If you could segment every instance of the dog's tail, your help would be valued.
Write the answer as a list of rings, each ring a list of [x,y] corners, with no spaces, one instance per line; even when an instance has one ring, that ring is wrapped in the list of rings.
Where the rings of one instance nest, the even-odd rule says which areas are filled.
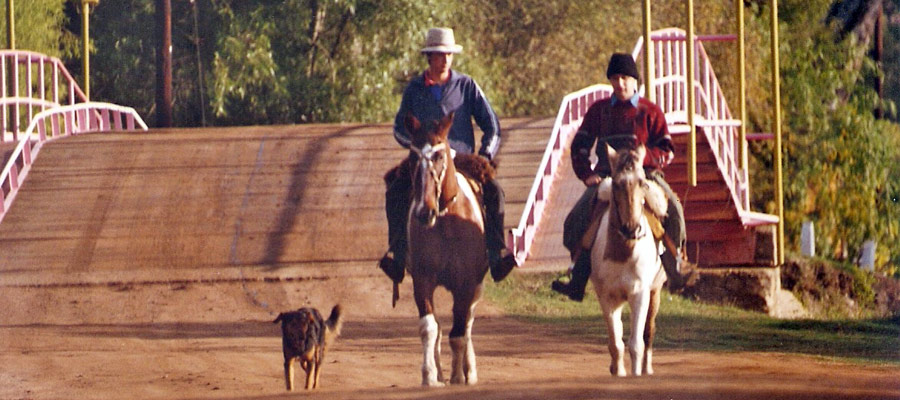
[[[325,322],[325,331],[326,346],[330,345],[340,334],[343,322],[343,316],[341,304],[336,304],[333,308],[329,317]]]

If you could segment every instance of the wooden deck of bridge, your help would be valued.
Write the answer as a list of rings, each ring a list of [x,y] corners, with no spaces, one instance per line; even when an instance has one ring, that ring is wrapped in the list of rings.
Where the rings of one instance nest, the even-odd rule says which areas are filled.
[[[56,277],[83,275],[87,281],[158,279],[191,276],[208,280],[249,269],[284,271],[315,265],[346,265],[375,270],[375,262],[385,250],[386,234],[382,174],[407,154],[393,141],[390,124],[318,124],[308,125],[180,129],[158,129],[140,133],[87,134],[47,143],[0,227],[0,284],[52,283]],[[552,126],[552,119],[502,119],[503,139],[499,160],[499,179],[507,195],[505,226],[510,229],[518,223]],[[551,228],[536,241],[534,262],[564,269],[565,255],[557,229]],[[554,204],[551,215],[569,207],[565,201]]]

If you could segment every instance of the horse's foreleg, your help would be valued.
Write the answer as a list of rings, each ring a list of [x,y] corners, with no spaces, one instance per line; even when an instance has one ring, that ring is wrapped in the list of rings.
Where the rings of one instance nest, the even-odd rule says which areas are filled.
[[[647,375],[653,375],[654,372],[652,366],[652,352],[653,342],[656,330],[656,326],[655,319],[658,313],[661,299],[661,289],[656,289],[651,292],[651,295],[644,333],[645,352],[644,353],[644,365],[643,372]]]
[[[419,333],[422,341],[423,349],[422,382],[422,386],[443,386],[440,376],[440,366],[438,362],[440,341],[440,329],[433,314],[427,314],[420,319],[419,326]]]
[[[474,320],[474,308],[481,296],[483,287],[480,283],[476,288],[474,293],[469,295],[459,295],[454,297],[454,324],[450,334],[450,341],[453,354],[451,384],[465,384],[472,385],[477,383],[477,372],[474,349],[471,338],[471,333]]]
[[[610,373],[615,376],[624,377],[626,374],[624,364],[624,354],[623,329],[621,318],[624,303],[614,306],[603,304],[603,309],[606,321],[608,331],[609,341],[608,347],[611,355]]]
[[[632,374],[639,377],[642,373],[645,350],[644,334],[651,295],[649,291],[645,291],[633,296],[630,300],[630,304],[632,313],[631,319],[632,323],[629,344],[629,349],[632,362]]]
[[[466,327],[467,346],[466,353],[466,361],[464,367],[464,371],[466,376],[467,384],[472,385],[476,384],[478,379],[477,375],[476,360],[472,337],[472,329],[474,321],[474,313],[475,307],[482,297],[483,291],[483,284],[479,284],[476,289],[476,293],[469,311],[469,316]]]

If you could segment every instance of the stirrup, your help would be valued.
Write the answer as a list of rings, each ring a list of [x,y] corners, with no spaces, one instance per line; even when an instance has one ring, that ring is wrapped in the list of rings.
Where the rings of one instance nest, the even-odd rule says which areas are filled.
[[[405,272],[403,268],[397,268],[397,263],[394,257],[394,253],[389,249],[379,261],[377,265],[394,283],[398,283],[402,282],[405,276]]]

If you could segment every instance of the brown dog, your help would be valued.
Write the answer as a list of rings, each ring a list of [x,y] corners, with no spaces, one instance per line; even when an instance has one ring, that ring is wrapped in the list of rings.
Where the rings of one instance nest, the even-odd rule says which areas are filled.
[[[293,382],[293,361],[299,361],[306,374],[306,390],[318,387],[319,376],[326,349],[340,333],[342,324],[341,305],[334,305],[329,318],[325,321],[317,309],[306,307],[290,312],[280,313],[273,323],[282,322],[282,337],[284,360],[284,371],[287,390],[292,391],[294,387]]]

